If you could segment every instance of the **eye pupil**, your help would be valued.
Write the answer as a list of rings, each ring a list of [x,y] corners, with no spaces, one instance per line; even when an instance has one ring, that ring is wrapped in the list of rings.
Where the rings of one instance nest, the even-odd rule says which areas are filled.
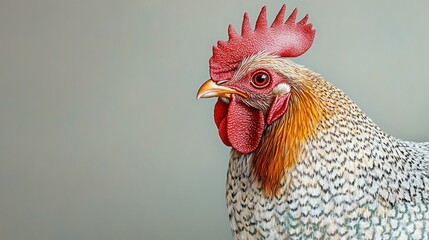
[[[257,73],[253,75],[252,80],[251,82],[254,87],[258,88],[262,88],[267,87],[270,81],[270,76],[265,72],[257,72]]]
[[[267,81],[267,75],[265,74],[258,74],[256,77],[256,83],[263,84]]]

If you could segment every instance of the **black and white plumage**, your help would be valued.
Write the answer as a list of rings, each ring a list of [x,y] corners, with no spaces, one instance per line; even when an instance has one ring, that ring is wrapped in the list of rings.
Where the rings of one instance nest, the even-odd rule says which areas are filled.
[[[319,123],[316,135],[306,141],[299,156],[299,161],[293,169],[285,169],[285,176],[281,184],[280,195],[266,197],[260,184],[253,174],[252,154],[243,155],[234,150],[231,151],[227,182],[227,203],[231,224],[235,239],[419,239],[428,239],[429,233],[429,143],[417,143],[400,140],[385,133],[370,119],[340,90],[336,88],[319,76],[307,70],[303,70],[302,78],[311,79],[315,95],[324,102],[330,113],[328,118]]]

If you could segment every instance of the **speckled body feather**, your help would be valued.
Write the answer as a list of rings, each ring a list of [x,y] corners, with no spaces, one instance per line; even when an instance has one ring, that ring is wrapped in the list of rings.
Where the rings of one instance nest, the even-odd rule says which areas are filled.
[[[362,112],[346,95],[319,76],[308,71],[305,76],[313,83],[314,93],[329,111],[329,117],[324,117],[316,127],[316,133],[305,141],[300,149],[295,167],[285,168],[278,195],[264,195],[263,187],[254,174],[253,154],[241,154],[232,149],[227,179],[227,206],[234,239],[429,239],[429,143],[417,143],[400,140],[385,133]]]

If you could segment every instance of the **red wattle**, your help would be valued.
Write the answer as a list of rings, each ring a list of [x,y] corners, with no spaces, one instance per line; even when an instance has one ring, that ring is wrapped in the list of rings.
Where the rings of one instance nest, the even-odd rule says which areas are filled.
[[[215,103],[214,113],[214,117],[215,123],[218,128],[219,135],[223,143],[228,146],[232,146],[228,139],[227,133],[226,116],[227,118],[228,108],[228,104],[227,104],[220,99],[219,98],[216,104]]]
[[[223,119],[224,120],[226,118],[228,110],[228,104],[223,101],[219,98],[215,105],[214,112],[214,118],[216,126],[219,128],[220,125]]]
[[[221,122],[218,128],[219,135],[223,143],[227,146],[232,146],[232,145],[229,140],[227,132],[227,118],[225,117]]]
[[[228,109],[227,122],[227,128],[228,138],[231,143],[233,148],[239,152],[245,154],[249,153],[255,150],[259,144],[264,128],[264,117],[262,111],[247,106],[243,103],[239,101],[235,101],[233,97],[230,104]]]
[[[259,144],[265,126],[264,117],[262,111],[249,107],[240,101],[235,100],[235,96],[233,96],[229,105],[228,105],[219,99],[215,106],[214,116],[216,124],[218,127],[220,137],[225,145],[231,146],[240,153],[246,154],[255,150]]]

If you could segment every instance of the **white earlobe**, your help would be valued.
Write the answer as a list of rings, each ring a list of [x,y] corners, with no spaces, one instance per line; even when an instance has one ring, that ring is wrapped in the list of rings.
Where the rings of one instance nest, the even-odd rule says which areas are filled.
[[[285,94],[290,92],[291,90],[290,86],[288,84],[284,83],[281,83],[277,85],[273,90],[273,94],[277,96],[281,96]]]

